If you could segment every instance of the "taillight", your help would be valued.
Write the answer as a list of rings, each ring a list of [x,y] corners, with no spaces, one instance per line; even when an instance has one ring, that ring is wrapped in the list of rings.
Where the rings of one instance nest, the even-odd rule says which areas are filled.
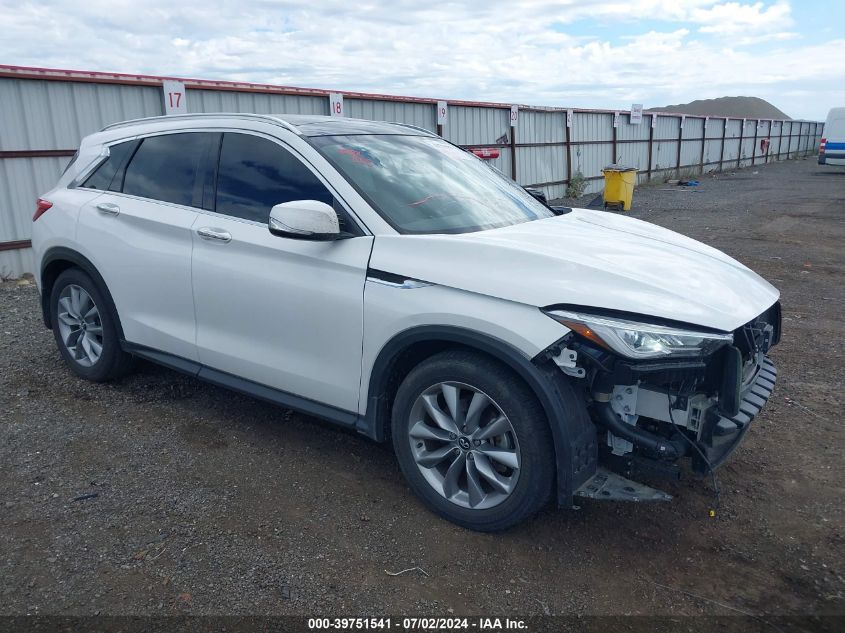
[[[52,202],[39,198],[37,201],[37,205],[32,221],[35,222],[42,215],[53,206]]]
[[[819,151],[820,154],[824,153],[825,149],[826,139],[824,138],[822,138],[820,142]]]

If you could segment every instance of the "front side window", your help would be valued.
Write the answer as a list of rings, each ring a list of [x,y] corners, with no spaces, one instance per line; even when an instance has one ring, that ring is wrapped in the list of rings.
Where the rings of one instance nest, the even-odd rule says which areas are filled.
[[[248,134],[224,133],[218,169],[215,212],[263,223],[268,222],[271,208],[280,203],[301,200],[317,200],[333,205],[333,196],[317,177],[294,155],[278,144],[268,139]]]
[[[554,216],[553,212],[535,199],[515,183],[503,177],[474,156],[438,138],[422,136],[384,135],[315,136],[309,140],[371,203],[379,214],[400,233],[463,233],[511,225]]]
[[[145,138],[127,166],[122,189],[123,193],[134,195],[146,198],[188,206],[200,207],[202,202],[202,168],[210,140],[213,135],[205,133],[175,133]]]

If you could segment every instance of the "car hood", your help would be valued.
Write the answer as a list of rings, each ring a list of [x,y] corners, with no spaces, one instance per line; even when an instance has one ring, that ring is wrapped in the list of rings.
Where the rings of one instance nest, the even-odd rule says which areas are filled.
[[[680,321],[729,332],[752,319],[778,300],[779,291],[751,270],[720,251],[662,227],[628,217],[584,209],[575,209],[564,215],[501,228],[456,235],[413,235],[377,236],[371,258],[371,268],[450,287],[540,307],[564,304],[619,310]]]

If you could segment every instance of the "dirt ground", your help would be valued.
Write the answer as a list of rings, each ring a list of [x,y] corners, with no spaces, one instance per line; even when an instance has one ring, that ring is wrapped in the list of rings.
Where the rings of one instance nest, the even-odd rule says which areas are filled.
[[[427,512],[405,486],[391,451],[356,435],[145,363],[129,378],[104,386],[74,378],[62,363],[50,333],[42,327],[35,287],[7,281],[0,289],[0,557],[0,614],[332,614],[359,615],[413,614],[576,615],[613,614],[732,615],[724,605],[756,614],[845,614],[845,474],[843,417],[845,300],[845,169],[822,167],[810,158],[704,177],[696,189],[659,185],[637,189],[633,215],[676,230],[726,251],[770,280],[783,291],[784,337],[772,355],[780,371],[776,391],[739,450],[718,473],[722,494],[716,519],[707,514],[714,503],[710,480],[690,479],[664,486],[676,498],[671,503],[646,505],[582,502],[579,510],[551,510],[508,532],[490,535],[465,531]],[[392,576],[387,573],[418,566],[424,570]]]

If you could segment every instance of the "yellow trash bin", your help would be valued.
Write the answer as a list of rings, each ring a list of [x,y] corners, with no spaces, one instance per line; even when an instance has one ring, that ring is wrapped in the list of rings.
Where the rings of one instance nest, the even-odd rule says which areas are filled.
[[[602,170],[605,182],[603,197],[605,207],[612,206],[621,206],[624,211],[630,211],[632,202],[633,192],[636,183],[637,169],[632,167],[625,167],[617,165],[610,165]]]

